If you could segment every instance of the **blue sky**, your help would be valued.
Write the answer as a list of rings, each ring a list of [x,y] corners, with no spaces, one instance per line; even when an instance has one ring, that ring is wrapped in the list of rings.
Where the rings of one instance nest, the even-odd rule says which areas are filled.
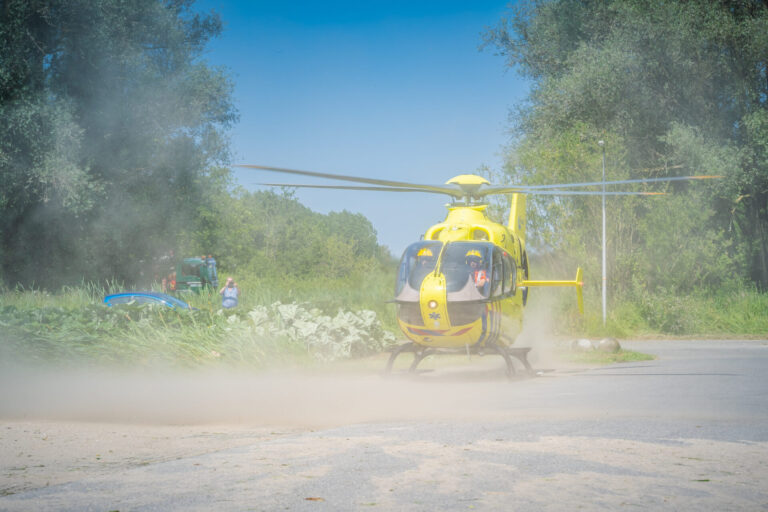
[[[253,2],[229,0],[205,0],[198,3],[200,10],[217,9],[226,24],[223,36],[212,42],[205,57],[211,64],[227,68],[235,84],[234,98],[241,117],[230,133],[235,163],[247,163],[424,183],[443,183],[457,174],[472,173],[481,165],[500,168],[503,148],[508,142],[508,111],[528,94],[528,84],[504,66],[504,59],[489,49],[479,50],[485,29],[497,24],[507,10],[507,1],[443,2]],[[303,204],[319,212],[345,209],[365,215],[373,224],[381,241],[397,255],[431,225],[444,219],[447,197],[437,195],[301,190],[296,195]],[[316,182],[271,173],[237,170],[234,174],[241,185],[253,190],[258,182]]]

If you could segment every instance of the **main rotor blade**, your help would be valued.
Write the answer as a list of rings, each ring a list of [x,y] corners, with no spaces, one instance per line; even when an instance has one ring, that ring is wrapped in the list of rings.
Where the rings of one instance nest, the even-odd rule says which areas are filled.
[[[665,182],[684,181],[722,178],[724,176],[710,175],[702,175],[698,176],[686,176],[655,178],[646,178],[611,181],[601,182],[603,181],[564,184],[542,185],[532,185],[525,187],[529,190],[539,190],[563,188],[570,188],[594,186],[599,186],[605,184],[606,186],[639,183],[656,183]],[[495,191],[491,193],[506,193],[502,192]]]
[[[627,195],[648,196],[667,195],[663,192],[633,192],[629,191],[625,192],[609,191],[604,192],[600,191],[571,191],[549,190],[525,190],[516,192],[518,193],[532,195],[542,195],[565,196],[573,195],[590,196],[620,196]]]
[[[492,195],[518,193],[523,194],[554,195],[602,195],[602,191],[575,191],[553,190],[554,186],[545,186],[541,188],[513,187],[491,187],[487,189],[483,189],[478,195]],[[638,192],[630,191],[622,192],[606,191],[604,195],[660,195],[665,194],[660,192]],[[555,185],[558,187],[568,187],[571,185]]]
[[[235,167],[246,168],[306,176],[369,184],[390,187],[413,189],[417,189],[450,195],[458,198],[463,197],[463,193],[458,187],[454,187],[441,185],[428,185],[360,177],[326,173],[299,170],[256,165],[240,164]]]
[[[626,184],[671,182],[722,178],[722,176],[701,175],[695,176],[684,176],[657,178],[646,178],[622,180],[543,185],[499,186],[487,186],[471,192],[464,190],[459,186],[418,184],[412,183],[344,175],[247,164],[239,164],[234,167],[246,168],[306,176],[375,185],[375,187],[364,187],[292,184],[267,184],[271,186],[279,186],[301,188],[307,188],[373,191],[415,192],[417,191],[448,195],[458,199],[469,197],[478,199],[490,195],[516,193],[523,193],[545,195],[603,195],[602,191],[569,192],[560,189],[585,187],[622,185]],[[660,195],[660,193],[646,192],[605,192],[605,195]],[[553,193],[546,193],[549,189]]]
[[[257,183],[257,185],[263,186],[297,188],[310,188],[321,189],[344,190],[377,191],[394,192],[415,192],[441,194],[446,194],[443,192],[437,192],[432,190],[428,190],[415,188],[396,187],[356,186],[345,186],[323,185],[297,184],[281,183]]]
[[[376,191],[395,192],[416,192],[442,194],[442,192],[437,192],[429,190],[399,187],[351,186],[318,185],[300,184],[275,183],[257,183],[257,185],[263,186],[297,188],[310,188],[321,189],[344,190]],[[566,195],[603,195],[602,191],[569,191],[547,190],[540,191],[536,190],[516,190],[516,192],[524,194],[539,195],[568,196]],[[606,191],[605,196],[630,195],[666,195],[662,192],[628,192]]]

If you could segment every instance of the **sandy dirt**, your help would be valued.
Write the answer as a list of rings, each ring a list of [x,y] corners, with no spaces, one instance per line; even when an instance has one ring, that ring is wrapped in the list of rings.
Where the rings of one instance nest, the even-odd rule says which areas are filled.
[[[425,361],[425,371],[415,376],[381,377],[384,358],[352,367],[343,365],[313,372],[289,370],[259,374],[231,371],[183,373],[159,372],[120,372],[91,369],[14,369],[0,374],[0,510],[247,510],[304,509],[347,510],[376,507],[382,510],[501,510],[513,502],[522,510],[614,509],[619,508],[744,510],[767,508],[768,448],[763,411],[737,407],[730,396],[742,397],[747,377],[759,387],[747,397],[758,404],[766,389],[759,377],[763,362],[747,369],[746,363],[765,353],[762,344],[742,345],[744,361],[733,361],[733,368],[687,365],[689,357],[672,354],[667,359],[626,365],[611,372],[558,363],[539,350],[535,367],[553,370],[507,381],[501,357],[456,358],[445,363]],[[671,391],[698,381],[723,395],[686,389],[680,402]],[[703,403],[686,401],[684,396],[699,396]]]
[[[267,428],[242,425],[161,425],[43,420],[27,421],[6,421],[0,425],[0,496],[73,481],[86,477],[118,473],[130,469],[255,443],[289,433],[288,429],[282,432]]]
[[[448,356],[444,359],[423,361],[424,372],[412,378],[401,376],[384,378],[381,373],[387,355],[366,361],[313,372],[290,370],[255,375],[239,371],[193,372],[118,372],[111,370],[62,368],[42,370],[19,367],[0,376],[0,496],[73,481],[86,477],[109,475],[129,469],[249,445],[300,433],[362,423],[451,421],[457,417],[457,404],[461,403],[460,417],[501,418],[493,404],[500,384],[508,384],[502,359],[497,356],[478,357]],[[560,376],[584,366],[563,364]],[[521,374],[520,381],[530,378]]]

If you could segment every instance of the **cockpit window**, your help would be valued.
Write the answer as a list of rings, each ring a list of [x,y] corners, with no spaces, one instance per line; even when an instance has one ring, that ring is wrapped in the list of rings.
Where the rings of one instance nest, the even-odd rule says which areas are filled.
[[[434,241],[423,241],[412,244],[407,248],[402,257],[399,268],[395,294],[397,300],[418,302],[419,298],[419,293],[423,279],[430,273],[434,271],[437,260],[443,245],[442,242]]]
[[[494,297],[502,295],[503,291],[504,270],[503,265],[503,260],[501,250],[497,247],[493,252],[493,260],[492,293]]]
[[[510,255],[510,254],[504,251],[503,256],[504,276],[503,293],[508,294],[515,295],[516,291],[516,279],[517,271],[515,262]]]
[[[446,278],[446,284],[448,295],[448,300],[455,301],[463,301],[484,299],[489,297],[491,282],[491,266],[493,244],[486,242],[453,242],[446,247],[440,270]]]
[[[445,247],[438,271],[445,277],[447,297],[448,301],[474,301],[487,299],[492,295],[501,295],[503,288],[502,280],[503,272],[501,253],[495,254],[493,244],[489,242],[469,242],[459,241],[448,243]],[[418,302],[422,281],[428,274],[435,271],[435,266],[443,246],[443,242],[431,241],[421,241],[413,244],[407,248],[401,259],[395,293],[396,300],[404,302]]]

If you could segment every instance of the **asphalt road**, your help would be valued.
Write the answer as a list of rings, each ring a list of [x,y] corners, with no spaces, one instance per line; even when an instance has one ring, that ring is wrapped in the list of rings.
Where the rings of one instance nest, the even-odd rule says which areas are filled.
[[[657,355],[657,360],[589,369],[560,369],[535,377],[505,381],[502,366],[465,366],[449,371],[429,372],[410,379],[342,377],[329,382],[321,378],[305,380],[298,390],[278,391],[280,382],[271,382],[270,402],[234,397],[235,409],[252,411],[237,418],[221,403],[228,390],[209,383],[220,400],[197,398],[224,426],[200,424],[199,418],[175,416],[181,425],[149,426],[135,408],[133,424],[120,417],[92,417],[85,424],[48,402],[24,409],[20,403],[33,404],[40,389],[11,401],[7,382],[0,382],[0,441],[7,447],[0,477],[0,510],[123,510],[619,510],[768,510],[768,341],[649,341],[625,343],[624,347]],[[184,404],[188,398],[172,392],[151,413],[162,422],[171,402]],[[92,400],[135,401],[135,396],[107,394]],[[143,449],[122,441],[130,438],[144,439]],[[52,411],[50,419],[40,419],[42,409]],[[83,458],[65,455],[68,448]],[[245,397],[260,394],[250,388]]]

